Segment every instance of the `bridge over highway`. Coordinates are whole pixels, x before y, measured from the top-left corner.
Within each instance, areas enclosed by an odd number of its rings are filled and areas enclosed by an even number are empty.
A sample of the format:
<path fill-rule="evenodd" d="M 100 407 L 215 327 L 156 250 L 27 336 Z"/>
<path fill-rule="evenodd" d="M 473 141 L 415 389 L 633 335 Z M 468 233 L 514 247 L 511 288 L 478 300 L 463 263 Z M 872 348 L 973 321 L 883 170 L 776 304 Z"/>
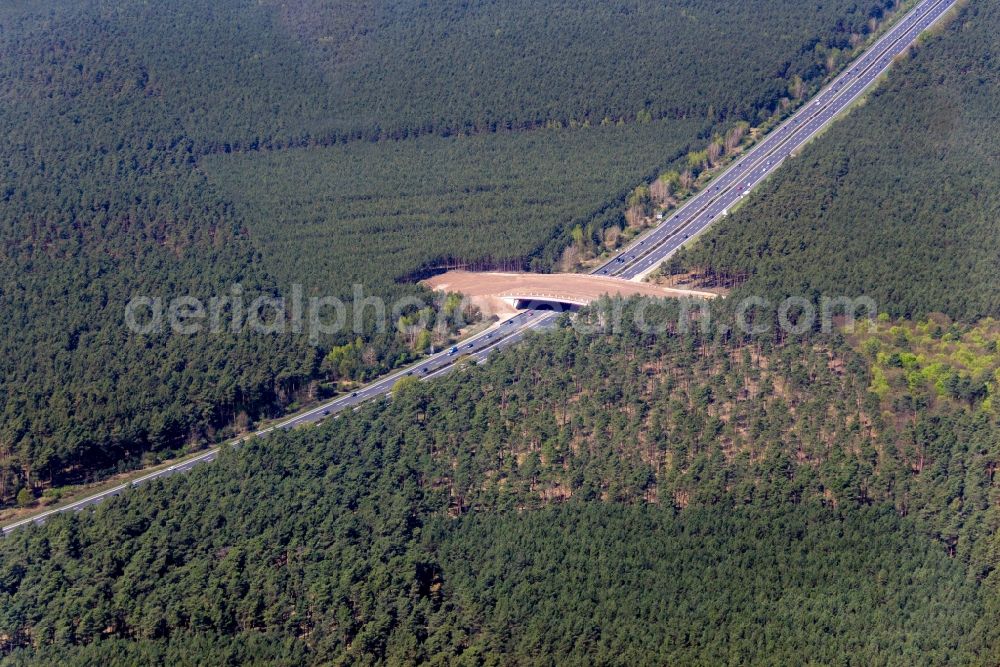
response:
<path fill-rule="evenodd" d="M 615 277 L 590 274 L 569 274 L 565 273 L 543 274 L 491 272 L 480 273 L 456 270 L 444 273 L 424 281 L 432 289 L 461 293 L 486 312 L 502 313 L 505 303 L 511 312 L 527 308 L 562 311 L 573 310 L 587 305 L 605 295 L 629 297 L 633 296 L 689 298 L 713 298 L 718 295 L 707 291 L 675 289 Z"/>

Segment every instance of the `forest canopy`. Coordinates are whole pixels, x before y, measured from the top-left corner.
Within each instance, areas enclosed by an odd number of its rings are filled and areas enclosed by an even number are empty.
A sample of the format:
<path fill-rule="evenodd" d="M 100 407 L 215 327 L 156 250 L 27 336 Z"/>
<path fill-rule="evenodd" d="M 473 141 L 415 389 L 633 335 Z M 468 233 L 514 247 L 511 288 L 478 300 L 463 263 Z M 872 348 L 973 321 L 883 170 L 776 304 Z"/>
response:
<path fill-rule="evenodd" d="M 589 325 L 642 308 L 647 326 L 585 332 L 564 319 L 555 329 L 431 382 L 420 382 L 326 423 L 223 447 L 216 462 L 135 488 L 86 512 L 63 514 L 0 539 L 0 663 L 13 665 L 498 663 L 979 665 L 1000 663 L 1000 401 L 1000 330 L 995 319 L 997 254 L 992 41 L 998 11 L 970 4 L 941 36 L 926 40 L 859 109 L 820 138 L 682 259 L 708 275 L 746 278 L 745 287 L 772 296 L 833 292 L 878 296 L 877 330 L 741 336 L 729 324 L 736 299 L 714 299 L 705 326 L 680 330 L 677 302 L 602 301 L 579 315 Z M 330 366 L 362 379 L 402 358 L 395 335 L 309 343 L 291 336 L 131 337 L 120 326 L 122 304 L 134 293 L 210 295 L 237 282 L 250 294 L 281 294 L 300 275 L 311 290 L 341 290 L 365 276 L 386 296 L 418 292 L 396 279 L 440 261 L 522 261 L 547 270 L 570 223 L 581 231 L 610 222 L 634 186 L 735 120 L 757 122 L 814 86 L 873 29 L 891 4 L 868 2 L 464 2 L 154 2 L 49 1 L 0 7 L 0 188 L 0 504 L 33 497 L 40 487 L 139 464 L 144 456 L 202 442 L 230 424 L 270 415 L 308 394 Z"/>
<path fill-rule="evenodd" d="M 1000 314 L 1000 160 L 996 152 L 997 108 L 1000 103 L 1000 68 L 995 47 L 1000 8 L 990 3 L 969 3 L 941 33 L 924 39 L 905 59 L 896 64 L 884 84 L 869 94 L 867 102 L 847 115 L 778 171 L 743 207 L 714 225 L 678 262 L 718 276 L 739 276 L 747 292 L 774 295 L 868 295 L 891 316 L 919 318 L 936 311 L 967 322 Z"/>
<path fill-rule="evenodd" d="M 0 645 L 11 661 L 190 663 L 252 653 L 265 663 L 432 661 L 478 664 L 489 656 L 514 662 L 587 661 L 632 664 L 652 655 L 654 662 L 832 662 L 849 653 L 865 664 L 981 664 L 996 656 L 998 490 L 989 473 L 1000 459 L 999 413 L 980 399 L 936 412 L 897 399 L 886 412 L 868 388 L 869 362 L 850 340 L 834 334 L 784 341 L 726 338 L 718 329 L 654 336 L 637 329 L 583 334 L 568 326 L 476 365 L 322 425 L 254 440 L 189 473 L 142 486 L 89 512 L 56 517 L 43 527 L 17 532 L 0 541 Z M 677 305 L 667 303 L 654 321 L 672 322 Z"/>
<path fill-rule="evenodd" d="M 705 326 L 680 331 L 677 302 L 602 301 L 579 316 L 591 325 L 616 310 L 664 328 L 576 329 L 565 318 L 555 329 L 432 382 L 407 381 L 406 389 L 321 424 L 223 447 L 214 463 L 143 485 L 84 512 L 61 514 L 0 539 L 0 664 L 551 664 L 555 663 L 976 665 L 1000 662 L 1000 438 L 1000 336 L 996 316 L 996 211 L 994 8 L 970 4 L 941 36 L 926 40 L 858 110 L 825 134 L 682 259 L 708 275 L 746 278 L 745 287 L 770 296 L 831 292 L 879 297 L 878 330 L 741 336 L 728 323 L 736 299 L 714 299 Z M 314 394 L 324 374 L 362 380 L 410 357 L 395 332 L 310 342 L 294 336 L 133 337 L 121 327 L 122 306 L 134 294 L 210 296 L 238 283 L 248 296 L 283 294 L 299 278 L 310 290 L 340 293 L 360 279 L 384 296 L 419 293 L 400 279 L 442 262 L 506 262 L 549 270 L 569 234 L 588 235 L 615 221 L 634 188 L 735 122 L 758 124 L 807 95 L 878 27 L 893 1 L 618 2 L 221 0 L 131 3 L 46 0 L 0 6 L 0 458 L 0 504 L 31 503 L 40 489 L 124 469 L 252 424 Z"/>
<path fill-rule="evenodd" d="M 366 275 L 385 298 L 419 291 L 394 281 L 441 259 L 510 259 L 545 270 L 558 257 L 570 225 L 600 227 L 614 220 L 628 189 L 705 138 L 716 125 L 767 117 L 790 95 L 816 86 L 851 45 L 869 34 L 892 4 L 884 1 L 764 2 L 601 3 L 465 2 L 166 1 L 47 0 L 4 3 L 0 10 L 0 300 L 0 505 L 11 504 L 22 490 L 32 499 L 47 487 L 86 481 L 218 438 L 315 395 L 329 349 L 355 341 L 333 337 L 316 348 L 293 336 L 133 337 L 122 327 L 123 306 L 135 295 L 212 297 L 239 283 L 247 297 L 287 294 L 292 273 L 328 294 Z M 408 352 L 397 338 L 364 330 L 365 378 L 398 364 Z M 304 187 L 295 174 L 315 169 L 337 181 Z M 360 183 L 349 171 L 363 158 L 375 183 Z M 474 200 L 462 208 L 452 187 Z M 486 134 L 461 144 L 459 135 Z"/>

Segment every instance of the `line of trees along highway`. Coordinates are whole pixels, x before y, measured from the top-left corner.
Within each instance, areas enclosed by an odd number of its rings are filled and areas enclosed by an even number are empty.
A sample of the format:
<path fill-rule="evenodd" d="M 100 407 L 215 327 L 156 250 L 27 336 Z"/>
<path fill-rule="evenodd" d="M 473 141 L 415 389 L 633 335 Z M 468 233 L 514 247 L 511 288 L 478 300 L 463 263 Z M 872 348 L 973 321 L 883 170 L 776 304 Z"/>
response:
<path fill-rule="evenodd" d="M 837 56 L 867 34 L 892 3 L 838 0 L 807 8 L 797 2 L 685 3 L 667 9 L 636 3 L 435 3 L 289 3 L 161 1 L 110 6 L 97 0 L 48 0 L 38 3 L 6 3 L 0 10 L 0 308 L 0 504 L 36 497 L 44 487 L 89 479 L 217 435 L 230 424 L 244 426 L 309 395 L 312 380 L 324 378 L 323 358 L 331 347 L 354 343 L 353 334 L 325 340 L 318 350 L 290 336 L 129 337 L 121 324 L 124 305 L 133 294 L 211 297 L 239 282 L 249 303 L 257 294 L 281 294 L 293 266 L 302 266 L 315 290 L 337 293 L 355 275 L 367 276 L 389 298 L 416 291 L 393 280 L 461 251 L 463 260 L 502 260 L 535 247 L 542 269 L 558 257 L 565 240 L 548 241 L 568 219 L 599 229 L 628 189 L 623 180 L 650 175 L 718 124 L 766 117 L 788 97 L 807 93 Z M 495 132 L 479 151 L 511 151 L 503 140 L 519 129 L 579 126 L 570 137 L 534 131 L 528 166 L 457 176 L 467 161 L 448 167 L 446 147 L 431 160 L 399 161 L 394 153 L 409 150 L 410 142 L 380 141 L 371 149 L 385 176 L 371 204 L 309 199 L 329 193 L 303 193 L 264 163 L 209 163 L 202 169 L 203 156 L 249 150 L 259 155 L 293 147 L 331 147 L 317 159 L 348 163 L 340 143 L 431 134 L 457 142 L 456 133 Z M 383 201 L 409 188 L 409 169 L 450 169 L 446 190 L 508 192 L 481 200 L 463 226 L 447 207 L 397 215 Z M 242 191 L 255 192 L 272 172 L 280 176 L 267 210 L 287 204 L 289 219 L 313 224 L 312 234 L 287 240 L 247 211 L 246 202 L 224 187 L 235 177 Z M 327 256 L 313 250 L 351 238 L 348 213 L 362 206 L 365 267 L 331 269 Z M 409 352 L 398 336 L 361 332 L 371 352 L 359 379 L 393 366 Z M 459 245 L 482 229 L 484 221 L 530 220 L 541 207 L 540 224 L 483 235 L 481 245 Z M 400 255 L 376 244 L 381 231 L 422 224 Z M 571 175 L 543 182 L 554 198 L 531 188 L 536 173 Z M 735 58 L 731 48 L 705 49 L 716 38 L 747 50 Z M 402 205 L 424 202 L 440 193 L 423 190 Z M 314 165 L 318 154 L 302 150 L 302 167 Z M 437 233 L 441 224 L 452 227 L 444 249 Z M 600 150 L 623 161 L 590 161 Z M 606 173 L 621 172 L 609 189 Z"/>
<path fill-rule="evenodd" d="M 0 646 L 10 664 L 91 662 L 165 664 L 256 660 L 264 664 L 411 662 L 674 662 L 833 663 L 848 655 L 866 664 L 988 664 L 996 660 L 998 490 L 992 477 L 1000 458 L 997 411 L 989 395 L 947 390 L 933 401 L 913 402 L 917 385 L 889 374 L 885 391 L 869 392 L 879 351 L 910 365 L 901 345 L 931 357 L 966 343 L 988 360 L 1000 331 L 934 321 L 911 329 L 853 336 L 815 334 L 799 340 L 734 338 L 722 328 L 659 337 L 628 327 L 617 333 L 583 335 L 568 327 L 506 351 L 489 364 L 399 391 L 391 403 L 378 403 L 317 428 L 278 435 L 223 454 L 214 464 L 136 490 L 86 513 L 57 516 L 43 527 L 14 533 L 0 542 Z M 677 322 L 676 303 L 644 311 L 648 325 Z M 968 355 L 957 355 L 951 370 L 965 378 Z M 724 305 L 712 321 L 728 322 Z M 635 301 L 623 305 L 629 323 Z"/>
<path fill-rule="evenodd" d="M 891 315 L 918 317 L 934 311 L 967 321 L 1000 314 L 1000 165 L 995 152 L 996 109 L 1000 102 L 1000 66 L 990 54 L 1000 22 L 1000 10 L 993 4 L 969 3 L 945 29 L 926 39 L 895 67 L 886 84 L 870 94 L 868 102 L 836 125 L 782 169 L 741 209 L 715 225 L 696 246 L 672 260 L 670 271 L 694 270 L 722 281 L 743 283 L 746 292 L 777 297 L 789 294 L 867 294 Z"/>

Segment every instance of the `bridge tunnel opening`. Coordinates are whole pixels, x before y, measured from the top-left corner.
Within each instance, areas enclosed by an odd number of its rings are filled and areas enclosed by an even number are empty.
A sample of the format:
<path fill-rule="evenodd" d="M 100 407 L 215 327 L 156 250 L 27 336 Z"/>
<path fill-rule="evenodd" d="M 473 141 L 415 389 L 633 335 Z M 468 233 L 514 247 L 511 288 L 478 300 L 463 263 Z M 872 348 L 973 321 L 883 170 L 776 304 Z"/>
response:
<path fill-rule="evenodd" d="M 514 299 L 514 307 L 519 310 L 525 310 L 544 311 L 561 313 L 566 312 L 577 312 L 581 307 L 579 304 L 551 299 L 523 298 Z"/>

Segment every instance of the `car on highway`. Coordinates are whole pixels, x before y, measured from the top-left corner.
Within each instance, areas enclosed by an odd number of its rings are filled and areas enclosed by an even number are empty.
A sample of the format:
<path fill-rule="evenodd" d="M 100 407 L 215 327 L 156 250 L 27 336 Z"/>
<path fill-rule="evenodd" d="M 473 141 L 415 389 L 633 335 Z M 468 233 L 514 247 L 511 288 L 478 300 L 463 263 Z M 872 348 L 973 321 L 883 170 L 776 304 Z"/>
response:
<path fill-rule="evenodd" d="M 449 349 L 448 356 L 452 356 L 458 352 L 458 346 L 453 346 L 450 351 Z"/>

